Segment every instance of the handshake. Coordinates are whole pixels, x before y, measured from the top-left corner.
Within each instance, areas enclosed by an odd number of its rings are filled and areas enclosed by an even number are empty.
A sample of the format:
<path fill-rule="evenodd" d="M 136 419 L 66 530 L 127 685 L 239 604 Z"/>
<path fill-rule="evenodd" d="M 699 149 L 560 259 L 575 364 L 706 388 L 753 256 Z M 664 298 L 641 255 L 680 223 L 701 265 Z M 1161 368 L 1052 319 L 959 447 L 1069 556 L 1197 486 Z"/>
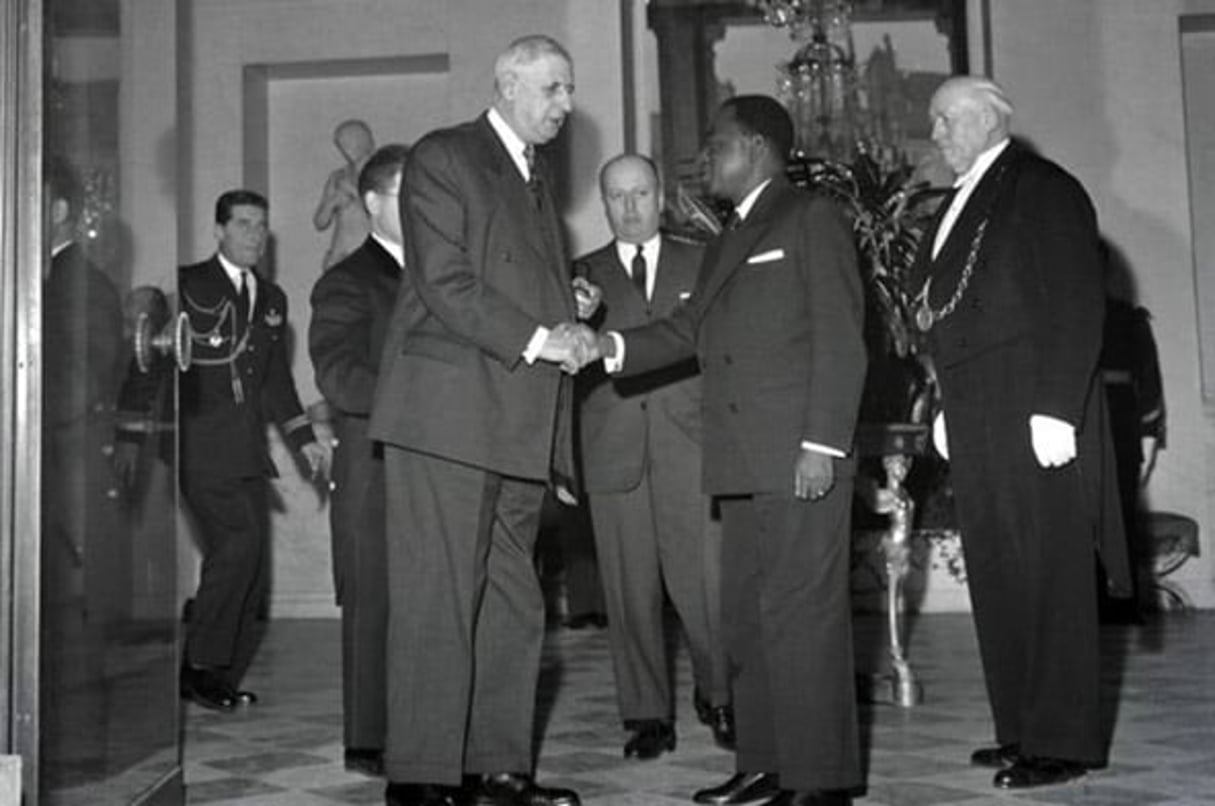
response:
<path fill-rule="evenodd" d="M 559 364 L 562 370 L 570 374 L 575 374 L 585 366 L 601 359 L 605 353 L 601 340 L 608 340 L 607 336 L 601 336 L 586 324 L 563 322 L 551 329 L 545 342 L 538 355 L 540 359 Z"/>

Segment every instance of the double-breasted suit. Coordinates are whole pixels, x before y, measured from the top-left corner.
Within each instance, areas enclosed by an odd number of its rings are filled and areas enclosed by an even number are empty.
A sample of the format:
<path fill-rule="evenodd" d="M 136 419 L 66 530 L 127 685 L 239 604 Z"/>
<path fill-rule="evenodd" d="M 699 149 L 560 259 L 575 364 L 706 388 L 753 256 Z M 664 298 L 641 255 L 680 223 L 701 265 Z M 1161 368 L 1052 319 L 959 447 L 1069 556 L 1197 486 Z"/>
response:
<path fill-rule="evenodd" d="M 852 653 L 849 584 L 850 513 L 854 468 L 852 459 L 835 460 L 835 485 L 821 501 L 800 500 L 794 496 L 795 467 L 804 441 L 846 452 L 851 448 L 867 360 L 862 335 L 863 295 L 850 229 L 831 201 L 803 193 L 778 176 L 765 186 L 739 228 L 726 231 L 709 246 L 698 283 L 691 297 L 667 319 L 621 333 L 625 344 L 623 372 L 632 376 L 694 353 L 699 359 L 703 381 L 703 489 L 719 498 L 723 522 L 723 628 L 732 675 L 739 771 L 778 773 L 781 788 L 801 790 L 852 788 L 860 783 Z"/>
<path fill-rule="evenodd" d="M 367 434 L 384 339 L 403 270 L 396 259 L 371 235 L 357 249 L 323 274 L 314 285 L 310 299 L 312 308 L 308 340 L 317 386 L 334 410 L 335 446 L 330 503 L 330 518 L 334 579 L 337 602 L 342 610 L 342 632 L 344 739 L 346 748 L 383 749 L 385 706 L 385 647 L 387 635 L 387 579 L 385 538 L 385 489 L 382 449 Z"/>
<path fill-rule="evenodd" d="M 295 388 L 286 354 L 287 298 L 279 287 L 259 275 L 249 322 L 239 322 L 236 313 L 237 291 L 218 258 L 178 269 L 180 307 L 189 317 L 193 355 L 191 367 L 180 377 L 180 475 L 182 492 L 193 516 L 202 556 L 201 576 L 187 629 L 186 658 L 191 664 L 212 667 L 234 688 L 240 681 L 256 648 L 255 620 L 268 592 L 268 520 L 266 480 L 277 473 L 270 458 L 265 429 L 268 422 L 277 423 L 287 443 L 295 450 L 316 439 Z"/>
<path fill-rule="evenodd" d="M 409 271 L 403 279 L 386 340 L 370 435 L 385 443 L 390 589 L 388 727 L 385 763 L 390 780 L 458 784 L 463 772 L 531 771 L 533 710 L 544 622 L 544 603 L 532 559 L 542 500 L 550 480 L 573 480 L 572 382 L 556 365 L 523 357 L 538 328 L 575 320 L 576 312 L 558 219 L 541 161 L 535 167 L 541 186 L 532 190 L 486 114 L 471 122 L 428 134 L 413 147 L 402 181 L 402 217 Z"/>
<path fill-rule="evenodd" d="M 1117 550 L 1106 554 L 1114 584 L 1126 585 L 1125 553 L 1103 394 L 1096 371 L 1101 344 L 1104 298 L 1096 216 L 1084 188 L 1060 167 L 1010 142 L 982 176 L 935 257 L 930 253 L 938 224 L 925 233 L 914 270 L 935 312 L 957 297 L 951 312 L 937 318 L 926 341 L 939 381 L 954 491 L 975 620 L 998 743 L 1019 744 L 1022 754 L 1096 763 L 1104 759 L 1105 749 L 1099 722 L 1099 669 L 1094 552 L 1099 543 Z M 1059 468 L 1041 468 L 1033 452 L 1029 422 L 1032 414 L 1048 415 L 1076 426 L 1077 459 Z M 958 294 L 968 260 L 971 275 Z"/>
<path fill-rule="evenodd" d="M 624 722 L 646 719 L 672 720 L 674 713 L 663 617 L 664 584 L 687 636 L 696 688 L 705 701 L 726 706 L 730 700 L 720 628 L 720 524 L 711 517 L 711 499 L 701 491 L 701 381 L 694 357 L 640 376 L 612 377 L 598 365 L 584 369 L 578 377 L 582 479 L 589 506 L 606 604 L 619 711 Z M 602 304 L 592 325 L 612 331 L 638 326 L 671 313 L 695 288 L 704 248 L 661 235 L 652 293 L 647 301 L 624 267 L 615 241 L 575 262 L 575 271 L 602 289 Z"/>

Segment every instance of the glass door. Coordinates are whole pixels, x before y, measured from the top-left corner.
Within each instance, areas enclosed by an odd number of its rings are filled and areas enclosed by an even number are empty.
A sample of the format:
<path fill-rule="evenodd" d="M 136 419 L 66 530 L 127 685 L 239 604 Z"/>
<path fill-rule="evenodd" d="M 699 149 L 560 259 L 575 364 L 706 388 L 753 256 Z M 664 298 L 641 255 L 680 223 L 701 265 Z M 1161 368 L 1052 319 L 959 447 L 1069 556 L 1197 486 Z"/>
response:
<path fill-rule="evenodd" d="M 156 0 L 21 0 L 42 45 L 25 66 L 41 63 L 41 127 L 25 127 L 19 147 L 41 171 L 40 205 L 16 210 L 16 216 L 40 215 L 42 240 L 39 265 L 16 267 L 37 290 L 27 326 L 36 329 L 41 359 L 38 402 L 38 482 L 37 595 L 17 596 L 14 608 L 36 608 L 37 638 L 16 644 L 31 670 L 35 691 L 17 691 L 37 727 L 17 745 L 24 762 L 24 802 L 44 804 L 182 803 L 180 706 L 177 688 L 180 619 L 177 548 L 175 386 L 180 332 L 173 314 L 176 257 L 175 3 Z"/>

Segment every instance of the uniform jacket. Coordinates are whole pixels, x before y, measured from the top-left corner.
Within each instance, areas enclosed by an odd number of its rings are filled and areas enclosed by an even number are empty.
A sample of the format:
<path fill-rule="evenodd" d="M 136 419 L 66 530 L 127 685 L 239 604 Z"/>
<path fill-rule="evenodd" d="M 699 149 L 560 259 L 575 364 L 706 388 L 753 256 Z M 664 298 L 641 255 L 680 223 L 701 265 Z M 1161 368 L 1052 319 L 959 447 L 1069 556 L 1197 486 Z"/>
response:
<path fill-rule="evenodd" d="M 709 494 L 791 493 L 796 461 L 804 439 L 848 452 L 852 445 L 866 363 L 863 335 L 863 294 L 851 231 L 833 203 L 797 189 L 779 176 L 764 189 L 741 227 L 726 231 L 708 248 L 697 287 L 690 298 L 671 317 L 641 328 L 622 331 L 626 344 L 624 371 L 630 375 L 650 370 L 695 350 L 703 375 L 704 489 Z"/>
<path fill-rule="evenodd" d="M 934 324 L 928 341 L 940 381 L 947 431 L 961 442 L 981 448 L 991 441 L 980 433 L 971 433 L 974 418 L 1026 428 L 1030 414 L 1044 414 L 1069 422 L 1077 428 L 1077 463 L 1083 498 L 1112 583 L 1120 588 L 1127 579 L 1125 550 L 1104 396 L 1097 371 L 1104 313 L 1104 286 L 1095 210 L 1081 185 L 1060 167 L 1012 142 L 983 176 L 934 260 L 930 253 L 935 227 L 922 240 L 913 282 L 932 278 L 927 300 L 938 311 L 955 292 L 982 221 L 987 220 L 971 278 L 952 313 Z M 1026 470 L 1009 461 L 1004 463 L 1011 475 Z"/>
<path fill-rule="evenodd" d="M 522 478 L 549 480 L 553 471 L 572 480 L 572 381 L 555 365 L 539 360 L 529 366 L 521 356 L 537 328 L 576 319 L 570 271 L 562 246 L 560 224 L 547 189 L 542 209 L 537 209 L 530 190 L 484 114 L 471 122 L 431 133 L 414 145 L 402 179 L 402 210 L 409 271 L 403 279 L 387 336 L 370 434 L 390 444 Z M 539 159 L 536 167 L 547 188 L 552 184 Z"/>
<path fill-rule="evenodd" d="M 286 351 L 287 299 L 281 288 L 259 275 L 250 323 L 238 323 L 235 316 L 236 291 L 216 256 L 203 262 L 178 269 L 179 308 L 189 316 L 193 354 L 191 368 L 181 375 L 180 391 L 181 427 L 181 466 L 184 473 L 234 478 L 276 474 L 268 452 L 265 430 L 267 422 L 277 423 L 289 445 L 296 450 L 315 439 L 292 379 Z"/>
<path fill-rule="evenodd" d="M 607 375 L 600 364 L 590 365 L 578 374 L 580 442 L 583 484 L 588 493 L 628 491 L 640 484 L 647 461 L 650 435 L 658 429 L 679 429 L 698 444 L 701 439 L 701 382 L 694 358 L 638 376 L 620 377 Z M 669 315 L 695 288 L 704 248 L 666 236 L 662 238 L 653 292 L 647 303 L 620 262 L 615 241 L 581 258 L 575 263 L 575 273 L 588 278 L 603 291 L 602 306 L 591 324 L 599 330 L 618 330 L 643 325 L 653 319 Z M 686 461 L 700 464 L 699 451 L 693 451 Z"/>

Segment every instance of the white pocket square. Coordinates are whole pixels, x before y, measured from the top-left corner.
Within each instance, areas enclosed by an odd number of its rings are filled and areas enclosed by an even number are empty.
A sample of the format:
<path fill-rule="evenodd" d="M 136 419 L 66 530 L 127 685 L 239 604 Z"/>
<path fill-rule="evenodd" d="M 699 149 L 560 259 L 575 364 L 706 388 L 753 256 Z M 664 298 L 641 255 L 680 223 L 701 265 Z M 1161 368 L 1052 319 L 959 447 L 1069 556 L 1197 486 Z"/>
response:
<path fill-rule="evenodd" d="M 685 301 L 691 297 L 692 293 L 691 291 L 682 291 L 678 293 L 678 298 L 680 302 Z"/>
<path fill-rule="evenodd" d="M 746 261 L 748 265 L 753 265 L 771 262 L 783 259 L 785 256 L 785 251 L 778 248 L 754 255 L 750 257 Z"/>

